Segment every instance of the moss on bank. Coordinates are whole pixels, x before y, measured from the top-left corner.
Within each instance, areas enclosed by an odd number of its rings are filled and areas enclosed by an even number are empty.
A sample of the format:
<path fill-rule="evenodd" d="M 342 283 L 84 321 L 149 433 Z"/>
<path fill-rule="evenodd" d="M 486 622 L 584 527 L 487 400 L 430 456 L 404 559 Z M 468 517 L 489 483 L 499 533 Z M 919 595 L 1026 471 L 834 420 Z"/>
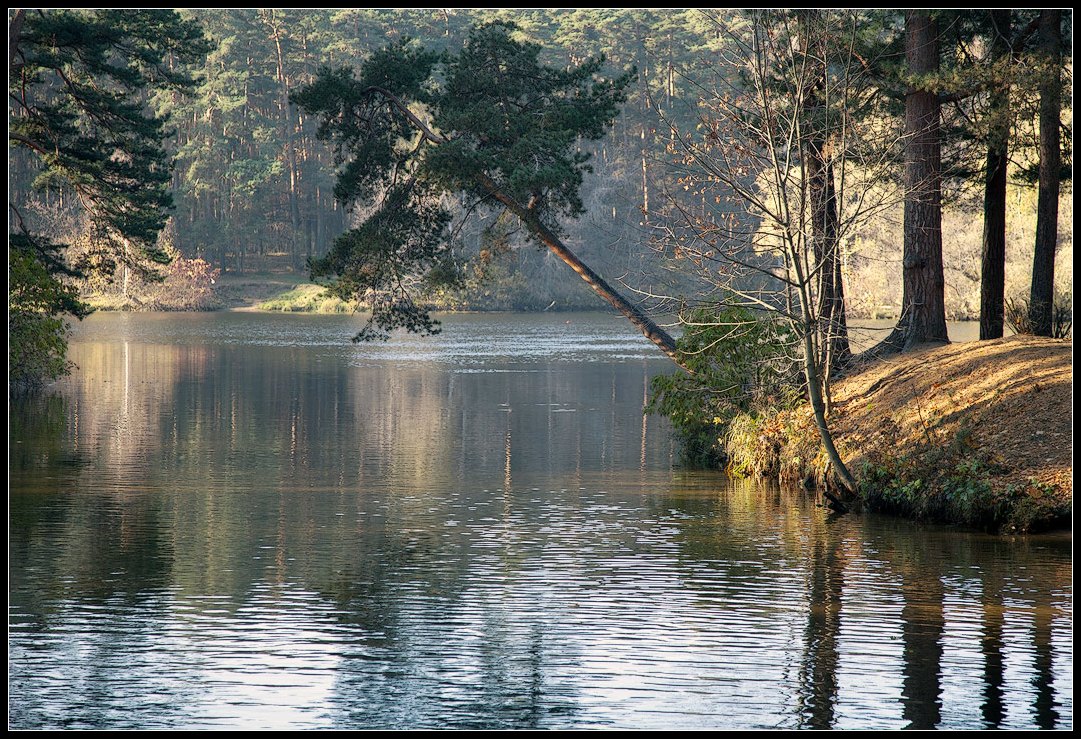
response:
<path fill-rule="evenodd" d="M 871 510 L 995 531 L 1018 532 L 1070 527 L 1072 516 L 1072 342 L 1017 336 L 1002 340 L 957 344 L 924 350 L 878 362 L 835 383 L 836 406 L 830 422 L 839 448 L 859 482 L 859 500 Z M 775 477 L 783 481 L 824 483 L 830 474 L 809 409 L 797 408 L 736 416 L 723 438 L 730 472 Z"/>

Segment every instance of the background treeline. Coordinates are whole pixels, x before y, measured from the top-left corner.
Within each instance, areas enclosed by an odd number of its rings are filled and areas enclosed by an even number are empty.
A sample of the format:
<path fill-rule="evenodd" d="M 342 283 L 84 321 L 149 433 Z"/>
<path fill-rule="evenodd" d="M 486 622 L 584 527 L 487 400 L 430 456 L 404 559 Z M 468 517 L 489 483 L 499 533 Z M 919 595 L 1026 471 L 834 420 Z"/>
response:
<path fill-rule="evenodd" d="M 670 169 L 673 124 L 681 131 L 695 131 L 701 85 L 715 70 L 711 60 L 724 42 L 715 24 L 699 11 L 662 9 L 497 10 L 235 9 L 181 11 L 182 17 L 198 22 L 211 45 L 194 96 L 175 92 L 147 94 L 145 102 L 157 115 L 169 115 L 174 133 L 165 144 L 176 160 L 171 183 L 176 207 L 165 238 L 174 255 L 203 260 L 227 276 L 289 271 L 303 275 L 308 258 L 322 256 L 354 217 L 333 198 L 335 163 L 328 147 L 316 137 L 316 124 L 289 101 L 291 93 L 314 80 L 321 65 L 358 64 L 377 48 L 410 36 L 435 49 L 459 49 L 473 25 L 495 20 L 513 20 L 526 38 L 543 46 L 549 64 L 573 64 L 590 55 L 605 54 L 611 75 L 633 66 L 639 74 L 620 116 L 596 149 L 582 195 L 588 215 L 567 225 L 567 239 L 596 270 L 646 293 L 679 294 L 690 287 L 676 263 L 657 258 L 667 191 L 682 187 Z M 987 137 L 987 94 L 959 95 L 946 106 L 945 255 L 948 318 L 975 318 L 979 314 L 983 146 Z M 493 231 L 481 217 L 472 219 L 458 237 L 483 258 L 466 290 L 438 297 L 446 307 L 541 309 L 596 306 L 595 297 L 546 251 L 509 248 L 523 241 L 512 225 Z M 1027 294 L 1036 217 L 1034 171 L 1037 154 L 1035 89 L 1018 84 L 1012 92 L 1010 189 L 1007 204 L 1006 296 Z M 900 208 L 896 208 L 842 247 L 848 312 L 851 317 L 896 316 L 901 300 Z M 70 235 L 80 229 L 79 211 L 64 186 L 30 188 L 34 170 L 16 155 L 10 168 L 12 187 L 36 219 L 54 233 Z M 973 20 L 979 11 L 958 11 L 940 22 L 943 71 L 957 74 L 958 85 L 987 59 L 992 38 Z M 1072 286 L 1072 191 L 1064 189 L 1055 284 L 1064 293 Z M 867 14 L 867 34 L 899 34 L 902 13 Z M 109 282 L 90 285 L 97 291 L 127 291 L 128 269 Z M 703 211 L 725 207 L 722 200 L 703 192 L 697 204 Z M 1039 11 L 1015 11 L 1014 28 L 1024 28 Z M 1064 121 L 1073 122 L 1067 80 Z"/>

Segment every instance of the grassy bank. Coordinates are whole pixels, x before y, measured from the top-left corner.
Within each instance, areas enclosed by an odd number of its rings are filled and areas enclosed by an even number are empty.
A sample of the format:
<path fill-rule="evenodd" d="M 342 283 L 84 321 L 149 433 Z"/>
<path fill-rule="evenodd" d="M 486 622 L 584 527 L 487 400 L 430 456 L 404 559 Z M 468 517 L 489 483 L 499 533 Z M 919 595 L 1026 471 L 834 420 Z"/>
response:
<path fill-rule="evenodd" d="M 308 283 L 298 285 L 255 304 L 254 308 L 258 310 L 280 312 L 331 313 L 354 313 L 357 309 L 357 304 L 353 302 L 346 302 L 328 294 L 325 288 L 315 284 Z"/>
<path fill-rule="evenodd" d="M 970 342 L 926 349 L 877 362 L 836 382 L 833 393 L 835 406 L 831 420 L 840 452 L 859 481 L 861 502 L 872 510 L 999 531 L 1030 531 L 1070 527 L 1072 515 L 1072 342 L 1019 336 L 994 341 Z M 822 481 L 826 475 L 826 462 L 810 412 L 803 407 L 769 414 L 738 416 L 730 425 L 723 441 L 733 472 L 773 476 L 789 482 Z"/>

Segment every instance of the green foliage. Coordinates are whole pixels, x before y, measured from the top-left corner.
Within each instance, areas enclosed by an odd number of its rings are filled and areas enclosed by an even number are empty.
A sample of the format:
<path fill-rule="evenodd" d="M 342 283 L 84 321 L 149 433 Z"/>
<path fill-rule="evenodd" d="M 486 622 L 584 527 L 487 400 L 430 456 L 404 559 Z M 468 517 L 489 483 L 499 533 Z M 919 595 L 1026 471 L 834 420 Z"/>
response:
<path fill-rule="evenodd" d="M 811 413 L 805 408 L 800 408 L 793 396 L 790 408 L 774 408 L 758 409 L 736 415 L 729 423 L 724 438 L 724 452 L 728 460 L 726 469 L 733 474 L 743 476 L 771 477 L 786 483 L 827 485 L 829 462 Z"/>
<path fill-rule="evenodd" d="M 1072 527 L 1072 494 L 1064 495 L 1053 486 L 1030 477 L 1025 483 L 1007 487 L 1004 496 L 1009 502 L 1009 511 L 1003 529 L 1021 532 L 1033 532 L 1050 529 L 1068 529 Z"/>
<path fill-rule="evenodd" d="M 207 50 L 197 25 L 183 21 L 171 10 L 56 10 L 28 13 L 17 43 L 9 80 L 13 104 L 9 135 L 10 145 L 36 153 L 39 166 L 38 182 L 55 187 L 60 183 L 75 190 L 89 217 L 99 249 L 132 269 L 146 269 L 146 262 L 164 264 L 169 260 L 155 243 L 171 205 L 169 160 L 160 143 L 167 134 L 166 119 L 147 112 L 145 94 L 150 89 L 179 91 L 193 85 L 182 62 L 199 60 Z"/>
<path fill-rule="evenodd" d="M 792 403 L 795 387 L 793 365 L 783 354 L 783 347 L 790 339 L 789 330 L 783 322 L 756 315 L 743 308 L 717 306 L 694 309 L 686 318 L 686 330 L 676 344 L 693 374 L 683 372 L 654 376 L 651 385 L 651 395 L 645 411 L 668 417 L 682 443 L 688 461 L 706 464 L 718 462 L 724 455 L 723 439 L 733 419 L 752 410 L 787 406 Z"/>
<path fill-rule="evenodd" d="M 634 77 L 630 72 L 610 81 L 599 77 L 604 58 L 589 58 L 570 68 L 553 68 L 539 63 L 540 45 L 513 40 L 514 23 L 493 23 L 474 30 L 459 56 L 448 58 L 444 71 L 447 81 L 438 98 L 432 100 L 434 124 L 449 141 L 428 151 L 423 169 L 452 191 L 471 191 L 480 198 L 488 195 L 478 184 L 477 176 L 491 177 L 501 190 L 522 203 L 530 202 L 540 214 L 577 216 L 585 211 L 578 192 L 591 155 L 574 147 L 581 139 L 596 140 L 604 135 L 625 99 L 625 90 Z"/>
<path fill-rule="evenodd" d="M 431 319 L 426 310 L 414 303 L 409 289 L 417 280 L 416 271 L 430 284 L 446 273 L 447 249 L 441 240 L 450 216 L 434 198 L 424 196 L 427 189 L 422 183 L 393 185 L 381 208 L 359 226 L 339 237 L 325 258 L 311 262 L 312 280 L 330 276 L 335 278 L 328 287 L 328 293 L 344 301 L 363 298 L 372 310 L 372 318 L 354 340 L 387 339 L 394 328 L 402 328 L 421 334 L 438 333 L 438 322 Z"/>
<path fill-rule="evenodd" d="M 515 25 L 497 22 L 473 30 L 459 53 L 424 51 L 407 40 L 374 53 L 358 71 L 323 68 L 316 80 L 293 94 L 293 102 L 320 120 L 319 137 L 333 141 L 340 168 L 334 194 L 345 203 L 359 203 L 367 214 L 360 225 L 339 237 L 326 257 L 310 262 L 313 278 L 328 278 L 331 293 L 343 299 L 360 298 L 372 308 L 372 318 L 356 340 L 386 338 L 395 327 L 426 334 L 438 331 L 438 324 L 417 301 L 418 291 L 456 286 L 464 273 L 463 259 L 449 233 L 448 198 L 466 197 L 476 206 L 503 207 L 493 198 L 492 187 L 527 206 L 549 228 L 556 229 L 558 215 L 577 216 L 585 210 L 579 192 L 589 156 L 578 148 L 580 141 L 601 138 L 614 118 L 632 74 L 608 80 L 599 77 L 602 60 L 590 58 L 568 68 L 549 67 L 539 61 L 540 46 L 515 39 Z"/>
<path fill-rule="evenodd" d="M 1027 529 L 1047 522 L 1059 514 L 1053 504 L 1032 504 L 1030 491 L 1012 485 L 997 490 L 993 479 L 1009 471 L 1007 463 L 981 449 L 966 425 L 944 444 L 931 443 L 909 454 L 871 462 L 865 462 L 860 476 L 860 494 L 871 509 L 923 520 L 934 520 L 988 530 L 1011 528 Z"/>
<path fill-rule="evenodd" d="M 11 322 L 10 383 L 21 386 L 38 386 L 66 372 L 64 314 L 82 317 L 88 311 L 61 278 L 75 276 L 87 268 L 109 276 L 121 265 L 145 276 L 169 261 L 157 240 L 171 205 L 169 159 L 161 144 L 167 133 L 165 117 L 148 113 L 147 94 L 155 90 L 177 93 L 193 85 L 184 64 L 201 58 L 207 50 L 198 27 L 167 10 L 20 10 L 12 20 L 9 79 L 9 145 L 20 166 L 33 172 L 36 187 L 64 192 L 88 220 L 90 247 L 73 266 L 65 263 L 64 244 L 45 243 L 19 202 L 9 199 L 11 256 L 9 303 Z"/>
<path fill-rule="evenodd" d="M 89 308 L 78 300 L 76 291 L 57 277 L 63 266 L 57 263 L 56 246 L 35 241 L 22 234 L 16 234 L 9 237 L 8 281 L 9 287 L 8 322 L 9 356 L 9 386 L 20 391 L 37 389 L 65 374 L 70 364 L 65 360 L 67 329 L 62 315 L 68 314 L 81 318 L 89 313 Z"/>
<path fill-rule="evenodd" d="M 866 464 L 861 474 L 861 487 L 864 498 L 872 509 L 922 520 L 934 520 L 991 530 L 1000 528 L 1009 516 L 1016 497 L 1013 493 L 996 494 L 989 479 L 999 469 L 980 456 L 953 460 L 948 466 L 934 466 L 936 462 L 917 455 L 878 465 Z"/>
<path fill-rule="evenodd" d="M 314 80 L 321 66 L 360 65 L 389 43 L 395 47 L 400 39 L 421 39 L 425 48 L 409 46 L 415 53 L 459 53 L 476 24 L 512 20 L 518 27 L 511 38 L 540 45 L 539 62 L 561 71 L 578 66 L 586 56 L 604 54 L 613 70 L 636 65 L 643 70 L 638 84 L 628 86 L 625 110 L 591 162 L 601 176 L 587 179 L 579 196 L 598 217 L 565 224 L 566 234 L 581 251 L 576 252 L 600 274 L 641 271 L 648 247 L 638 225 L 642 183 L 640 156 L 650 158 L 648 188 L 666 177 L 657 162 L 670 141 L 656 119 L 657 101 L 665 101 L 666 113 L 692 126 L 697 116 L 689 102 L 697 82 L 690 75 L 708 69 L 698 52 L 715 34 L 698 10 L 588 9 L 270 9 L 183 9 L 180 16 L 198 22 L 216 45 L 201 70 L 206 79 L 190 98 L 156 95 L 151 102 L 158 114 L 171 113 L 177 132 L 177 219 L 184 221 L 179 244 L 186 256 L 203 256 L 229 272 L 301 270 L 307 257 L 323 257 L 338 234 L 353 225 L 335 201 L 333 155 L 315 141 L 318 120 L 283 102 L 283 87 L 296 91 Z M 560 286 L 562 266 L 549 259 L 540 270 L 535 259 L 520 262 L 534 286 L 541 271 L 544 283 Z M 476 232 L 466 227 L 454 251 L 476 252 Z M 564 296 L 550 290 L 536 299 L 543 307 Z M 392 63 L 382 63 L 385 77 L 402 73 Z M 426 122 L 429 113 L 420 101 L 414 108 Z M 618 241 L 619 251 L 604 248 Z"/>

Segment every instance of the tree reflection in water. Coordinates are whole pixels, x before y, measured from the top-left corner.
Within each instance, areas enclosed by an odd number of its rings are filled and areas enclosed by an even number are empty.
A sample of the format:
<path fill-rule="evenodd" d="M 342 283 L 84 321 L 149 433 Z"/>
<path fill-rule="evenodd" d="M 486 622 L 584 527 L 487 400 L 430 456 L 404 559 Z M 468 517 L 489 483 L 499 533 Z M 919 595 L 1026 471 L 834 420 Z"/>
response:
<path fill-rule="evenodd" d="M 674 447 L 662 425 L 641 419 L 643 387 L 663 363 L 612 360 L 606 348 L 587 361 L 561 359 L 564 326 L 543 318 L 464 317 L 465 339 L 448 330 L 450 346 L 522 345 L 526 329 L 553 345 L 552 356 L 438 359 L 438 339 L 424 345 L 436 358 L 380 361 L 377 349 L 355 349 L 315 330 L 344 319 L 297 324 L 280 317 L 106 317 L 101 339 L 72 347 L 82 370 L 61 387 L 63 400 L 12 414 L 10 533 L 12 727 L 175 728 L 186 726 L 552 728 L 1070 728 L 1071 548 L 1069 537 L 1003 539 L 869 516 L 831 517 L 800 492 L 671 467 Z M 188 342 L 236 323 L 227 343 L 171 345 L 167 339 L 187 322 L 205 321 Z M 602 316 L 596 343 L 612 342 Z"/>

